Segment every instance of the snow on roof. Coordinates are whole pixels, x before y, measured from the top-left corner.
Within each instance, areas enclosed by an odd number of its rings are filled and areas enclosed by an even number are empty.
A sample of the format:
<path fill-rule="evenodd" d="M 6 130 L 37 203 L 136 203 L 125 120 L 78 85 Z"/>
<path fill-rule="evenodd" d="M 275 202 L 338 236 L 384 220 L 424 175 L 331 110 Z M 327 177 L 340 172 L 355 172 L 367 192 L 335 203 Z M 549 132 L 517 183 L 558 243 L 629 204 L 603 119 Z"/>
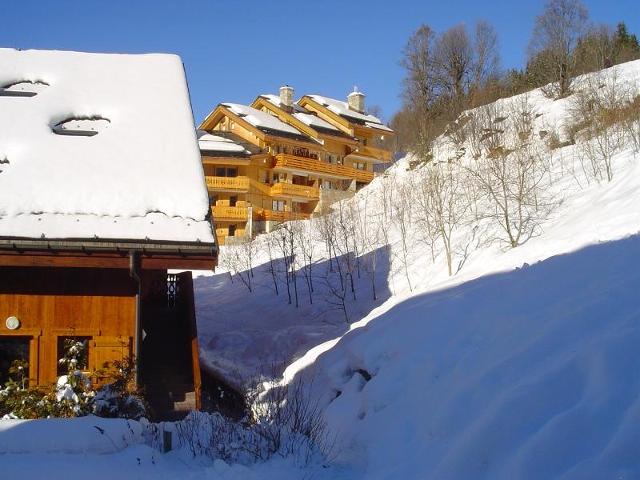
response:
<path fill-rule="evenodd" d="M 378 118 L 372 115 L 359 113 L 349 108 L 348 103 L 343 101 L 338 100 L 318 95 L 308 95 L 308 97 L 328 108 L 331 111 L 341 116 L 346 117 L 349 119 L 354 119 L 360 122 L 382 125 L 382 121 Z M 370 127 L 374 125 L 366 125 Z"/>
<path fill-rule="evenodd" d="M 315 127 L 323 129 L 332 130 L 340 133 L 340 130 L 324 120 L 315 115 L 309 113 L 295 112 L 293 116 L 302 122 L 311 127 Z"/>
<path fill-rule="evenodd" d="M 393 132 L 393 130 L 385 125 L 380 123 L 365 122 L 365 126 L 389 132 Z"/>
<path fill-rule="evenodd" d="M 339 129 L 328 122 L 311 113 L 311 112 L 296 104 L 294 104 L 294 112 L 291 114 L 300 121 L 313 128 L 314 127 L 322 129 L 335 131 L 339 133 Z M 276 106 L 281 107 L 280 97 L 278 95 L 270 94 L 262 94 L 260 96 Z"/>
<path fill-rule="evenodd" d="M 300 136 L 304 137 L 306 135 L 294 127 L 283 122 L 274 116 L 251 107 L 239 104 L 231 103 L 222 103 L 222 105 L 226 107 L 236 114 L 240 116 L 254 126 L 260 129 L 265 129 L 284 133 L 290 135 Z"/>
<path fill-rule="evenodd" d="M 215 242 L 207 217 L 209 207 L 183 66 L 178 56 L 161 54 L 139 55 L 95 54 L 74 52 L 0 49 L 0 90 L 16 84 L 26 91 L 37 90 L 34 95 L 0 95 L 0 158 L 3 162 L 0 174 L 0 237 L 146 240 Z M 153 130 L 153 140 L 141 132 Z"/>
<path fill-rule="evenodd" d="M 245 149 L 245 147 L 228 138 L 211 134 L 203 130 L 197 130 L 198 143 L 201 151 L 227 152 L 237 154 L 249 154 L 252 153 Z"/>

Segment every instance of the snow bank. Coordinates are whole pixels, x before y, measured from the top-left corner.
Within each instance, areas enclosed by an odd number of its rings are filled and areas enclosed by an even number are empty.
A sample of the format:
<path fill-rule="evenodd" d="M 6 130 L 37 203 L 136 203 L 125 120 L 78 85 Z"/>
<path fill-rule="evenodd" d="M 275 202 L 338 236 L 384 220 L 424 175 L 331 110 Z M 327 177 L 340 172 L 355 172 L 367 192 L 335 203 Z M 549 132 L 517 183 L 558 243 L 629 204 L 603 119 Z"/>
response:
<path fill-rule="evenodd" d="M 35 96 L 0 96 L 0 158 L 5 158 L 0 175 L 0 236 L 8 237 L 85 238 L 99 237 L 127 239 L 183 240 L 213 242 L 213 236 L 205 218 L 208 213 L 208 201 L 183 67 L 179 58 L 172 55 L 134 55 L 94 54 L 71 52 L 0 49 L 0 88 L 20 82 L 43 82 Z M 92 136 L 58 135 L 53 130 L 59 123 L 70 119 L 76 119 L 65 126 L 99 132 Z M 83 226 L 81 236 L 73 225 L 76 220 Z M 101 122 L 93 127 L 88 119 L 101 118 Z M 29 90 L 29 83 L 21 88 Z"/>
<path fill-rule="evenodd" d="M 456 234 L 455 244 L 470 246 L 461 272 L 449 278 L 441 251 L 433 261 L 428 247 L 421 242 L 415 223 L 409 233 L 408 272 L 414 287 L 410 290 L 401 261 L 399 233 L 391 221 L 389 228 L 388 268 L 379 280 L 390 293 L 381 304 L 362 305 L 343 335 L 327 339 L 333 330 L 326 316 L 312 317 L 309 308 L 297 309 L 283 304 L 282 299 L 259 292 L 271 282 L 265 265 L 256 268 L 256 293 L 246 294 L 240 282 L 230 283 L 226 274 L 196 280 L 199 315 L 216 303 L 218 319 L 199 329 L 209 341 L 202 344 L 207 356 L 216 356 L 227 372 L 244 369 L 274 350 L 289 354 L 292 361 L 285 371 L 284 382 L 299 374 L 312 376 L 317 393 L 323 397 L 326 418 L 339 437 L 339 461 L 358 470 L 366 479 L 425 478 L 464 479 L 558 478 L 567 479 L 640 477 L 640 462 L 637 457 L 640 387 L 637 347 L 640 337 L 640 308 L 636 299 L 640 281 L 635 264 L 640 252 L 640 162 L 630 145 L 620 150 L 613 160 L 615 172 L 612 182 L 587 181 L 580 165 L 581 151 L 576 145 L 570 145 L 553 150 L 551 195 L 560 200 L 551 216 L 544 219 L 534 237 L 513 250 L 494 240 L 501 232 L 485 220 L 461 227 Z M 542 129 L 564 136 L 571 99 L 551 101 L 536 90 L 527 94 L 535 115 L 534 138 L 542 139 Z M 408 158 L 359 192 L 354 201 L 360 209 L 391 185 L 396 192 L 416 176 Z M 438 160 L 473 161 L 469 150 L 461 152 L 444 136 L 437 145 Z M 640 61 L 614 67 L 619 79 L 638 91 Z M 516 97 L 497 102 L 507 112 L 523 98 Z M 300 334 L 306 329 L 317 336 Z"/>
<path fill-rule="evenodd" d="M 37 454 L 80 454 L 92 453 L 97 454 L 113 453 L 124 449 L 131 445 L 143 442 L 143 427 L 138 421 L 115 419 L 108 419 L 92 416 L 71 419 L 10 420 L 0 420 L 0 452 L 4 454 L 20 454 L 24 453 Z"/>

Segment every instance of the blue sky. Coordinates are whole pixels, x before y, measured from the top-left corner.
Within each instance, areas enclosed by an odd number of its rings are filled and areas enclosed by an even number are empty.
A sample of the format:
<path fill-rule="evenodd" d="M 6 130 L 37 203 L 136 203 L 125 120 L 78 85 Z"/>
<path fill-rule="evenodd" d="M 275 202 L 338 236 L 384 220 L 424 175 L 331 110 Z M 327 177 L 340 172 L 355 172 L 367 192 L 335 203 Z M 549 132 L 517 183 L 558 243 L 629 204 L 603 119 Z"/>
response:
<path fill-rule="evenodd" d="M 403 72 L 398 64 L 403 46 L 412 32 L 423 22 L 439 31 L 459 23 L 473 24 L 477 19 L 486 19 L 494 25 L 499 33 L 503 66 L 522 66 L 534 18 L 543 8 L 544 0 L 464 0 L 458 1 L 384 0 L 297 0 L 206 0 L 202 1 L 98 0 L 15 1 L 0 0 L 0 46 L 8 47 L 132 53 L 153 52 L 170 52 L 179 54 L 185 63 L 196 122 L 200 121 L 220 101 L 249 102 L 259 93 L 276 92 L 279 86 L 286 83 L 295 87 L 296 95 L 313 92 L 342 99 L 356 85 L 367 94 L 367 102 L 381 107 L 386 120 L 400 107 L 399 94 Z M 637 0 L 585 1 L 593 21 L 612 23 L 624 19 L 632 32 L 640 33 L 640 17 L 637 12 Z"/>

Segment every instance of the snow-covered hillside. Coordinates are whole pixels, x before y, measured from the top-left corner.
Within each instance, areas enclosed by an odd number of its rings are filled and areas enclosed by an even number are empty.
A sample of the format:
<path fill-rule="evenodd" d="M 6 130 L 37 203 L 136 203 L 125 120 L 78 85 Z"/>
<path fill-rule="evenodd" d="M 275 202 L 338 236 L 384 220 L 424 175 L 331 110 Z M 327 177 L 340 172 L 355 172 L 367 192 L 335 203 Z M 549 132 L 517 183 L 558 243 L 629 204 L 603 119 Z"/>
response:
<path fill-rule="evenodd" d="M 420 232 L 419 209 L 412 212 L 405 244 L 394 212 L 390 213 L 387 233 L 379 237 L 379 288 L 383 293 L 378 302 L 369 302 L 366 276 L 361 277 L 350 325 L 326 320 L 340 318 L 334 310 L 324 316 L 316 314 L 333 305 L 319 301 L 296 309 L 274 294 L 264 256 L 258 252 L 254 293 L 249 293 L 237 279 L 231 284 L 228 272 L 197 280 L 199 325 L 206 361 L 232 381 L 263 363 L 287 356 L 295 361 L 285 371 L 285 383 L 299 373 L 314 377 L 316 392 L 323 396 L 330 425 L 339 433 L 339 461 L 359 468 L 369 478 L 631 478 L 640 474 L 640 464 L 633 453 L 638 441 L 638 362 L 633 353 L 640 337 L 640 303 L 636 298 L 638 279 L 634 261 L 640 248 L 640 163 L 629 138 L 613 153 L 613 180 L 595 179 L 585 161 L 585 139 L 569 144 L 569 113 L 578 102 L 575 96 L 553 102 L 537 91 L 525 95 L 533 120 L 532 145 L 547 158 L 543 196 L 553 204 L 532 228 L 531 238 L 516 248 L 509 248 L 496 221 L 485 216 L 462 225 L 454 231 L 454 265 L 462 268 L 449 278 L 442 248 L 436 246 L 435 259 Z M 380 204 L 382 196 L 405 191 L 415 206 L 416 182 L 423 167 L 406 158 L 362 191 L 353 201 L 359 211 Z M 578 90 L 592 84 L 603 93 L 612 77 L 626 94 L 637 95 L 640 62 L 633 62 L 577 80 Z M 475 162 L 470 136 L 458 146 L 447 135 L 438 142 L 434 161 Z M 508 114 L 494 121 L 501 124 L 507 148 L 516 110 L 525 96 L 503 100 L 488 108 Z M 371 225 L 376 214 L 363 215 Z M 347 334 L 330 337 L 339 330 L 349 330 Z M 549 149 L 549 135 L 558 143 Z M 326 254 L 319 261 L 326 268 Z"/>
<path fill-rule="evenodd" d="M 579 96 L 553 101 L 535 91 L 464 114 L 457 125 L 437 142 L 432 163 L 405 158 L 349 200 L 337 205 L 333 224 L 320 219 L 294 223 L 296 238 L 313 244 L 313 294 L 307 291 L 303 251 L 295 251 L 299 307 L 289 303 L 284 280 L 289 269 L 278 250 L 277 233 L 259 237 L 252 252 L 253 277 L 232 261 L 213 275 L 202 274 L 195 282 L 200 347 L 205 365 L 239 387 L 257 373 L 264 376 L 284 374 L 266 387 L 276 388 L 297 379 L 309 379 L 336 444 L 325 464 L 313 463 L 306 470 L 288 458 L 245 466 L 191 459 L 184 450 L 158 457 L 150 447 L 136 443 L 110 457 L 134 466 L 125 473 L 150 478 L 185 476 L 218 478 L 481 479 L 538 479 L 639 478 L 640 360 L 636 350 L 640 340 L 640 275 L 636 266 L 640 251 L 640 155 L 632 136 L 640 131 L 638 118 L 623 130 L 614 125 L 618 143 L 612 146 L 610 182 L 589 158 L 599 138 L 587 139 L 584 129 L 571 129 Z M 533 159 L 533 170 L 525 170 L 527 195 L 506 226 L 493 198 L 469 178 L 484 179 L 491 160 L 510 161 L 516 169 Z M 442 238 L 425 219 L 423 182 L 434 180 L 432 172 L 457 173 L 463 181 L 447 204 L 452 272 L 449 276 Z M 575 88 L 607 97 L 613 79 L 622 98 L 640 94 L 640 60 L 578 79 Z M 41 465 L 59 465 L 58 455 L 0 455 L 0 471 L 18 472 Z M 511 249 L 506 227 L 524 231 L 516 247 Z M 224 247 L 223 262 L 243 251 Z M 104 458 L 89 452 L 92 465 L 104 465 Z M 327 236 L 334 242 L 331 258 L 327 250 Z M 240 278 L 251 279 L 251 292 Z M 308 236 L 314 229 L 326 235 Z M 269 262 L 268 245 L 275 249 Z"/>

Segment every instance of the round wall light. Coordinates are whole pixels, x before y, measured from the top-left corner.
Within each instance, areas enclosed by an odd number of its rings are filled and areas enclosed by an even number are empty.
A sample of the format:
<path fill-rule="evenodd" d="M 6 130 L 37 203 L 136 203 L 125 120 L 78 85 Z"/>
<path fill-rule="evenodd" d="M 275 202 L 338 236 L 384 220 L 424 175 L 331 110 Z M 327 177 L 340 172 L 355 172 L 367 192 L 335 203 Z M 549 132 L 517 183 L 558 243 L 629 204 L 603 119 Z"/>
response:
<path fill-rule="evenodd" d="M 10 330 L 15 330 L 19 328 L 20 326 L 20 321 L 17 317 L 13 316 L 11 316 L 6 319 L 5 323 L 6 327 Z"/>

